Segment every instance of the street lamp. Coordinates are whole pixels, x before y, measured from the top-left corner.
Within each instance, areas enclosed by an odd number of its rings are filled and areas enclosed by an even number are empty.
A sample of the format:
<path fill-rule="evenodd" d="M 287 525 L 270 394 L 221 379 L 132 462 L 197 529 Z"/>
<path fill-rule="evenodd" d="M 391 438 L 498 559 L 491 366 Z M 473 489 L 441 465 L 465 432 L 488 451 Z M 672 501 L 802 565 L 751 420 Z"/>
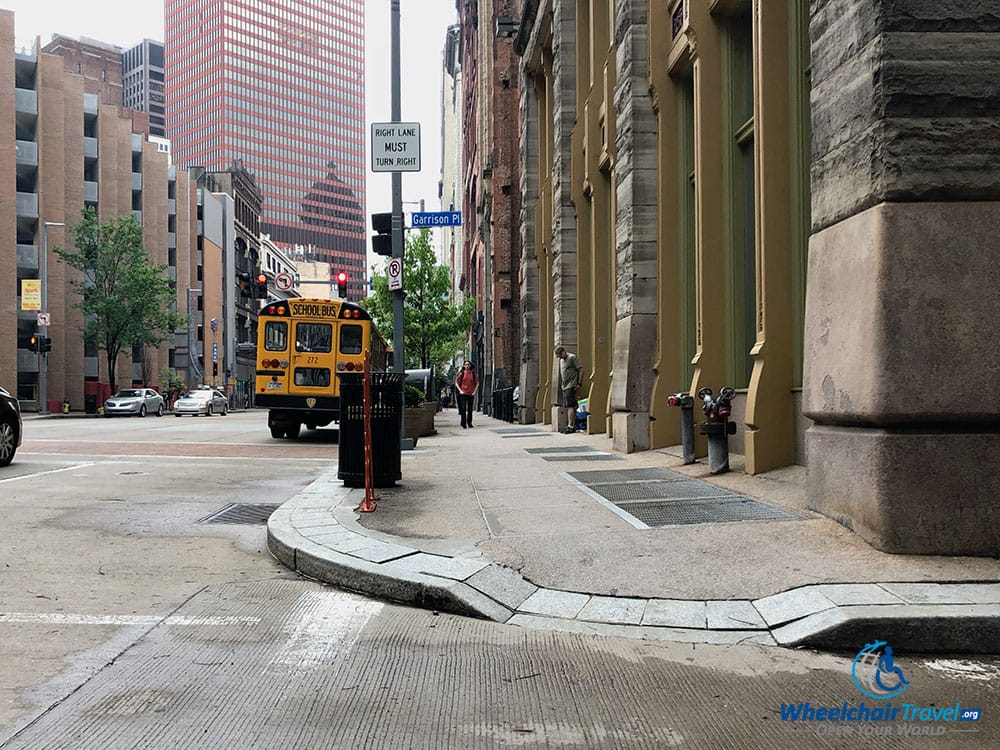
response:
<path fill-rule="evenodd" d="M 50 226 L 65 227 L 65 223 L 44 221 L 41 224 L 41 246 L 40 269 L 41 293 L 41 313 L 47 313 L 47 229 Z M 44 414 L 48 413 L 47 408 L 47 356 L 39 352 L 40 392 L 40 413 Z"/>

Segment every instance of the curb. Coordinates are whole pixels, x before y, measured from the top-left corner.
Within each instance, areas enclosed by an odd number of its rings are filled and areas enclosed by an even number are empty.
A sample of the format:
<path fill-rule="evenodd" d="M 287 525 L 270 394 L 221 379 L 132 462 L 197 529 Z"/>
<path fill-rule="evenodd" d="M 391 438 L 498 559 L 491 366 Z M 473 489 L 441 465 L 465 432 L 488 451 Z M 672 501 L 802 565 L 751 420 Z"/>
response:
<path fill-rule="evenodd" d="M 1000 582 L 885 582 L 805 585 L 755 600 L 680 600 L 624 598 L 539 588 L 511 568 L 495 563 L 474 550 L 451 557 L 422 551 L 406 540 L 363 529 L 353 508 L 362 502 L 364 490 L 345 488 L 332 470 L 273 512 L 267 524 L 267 546 L 275 558 L 290 569 L 327 584 L 387 601 L 531 628 L 642 639 L 729 645 L 741 643 L 852 652 L 875 636 L 909 650 L 930 653 L 1000 653 Z"/>

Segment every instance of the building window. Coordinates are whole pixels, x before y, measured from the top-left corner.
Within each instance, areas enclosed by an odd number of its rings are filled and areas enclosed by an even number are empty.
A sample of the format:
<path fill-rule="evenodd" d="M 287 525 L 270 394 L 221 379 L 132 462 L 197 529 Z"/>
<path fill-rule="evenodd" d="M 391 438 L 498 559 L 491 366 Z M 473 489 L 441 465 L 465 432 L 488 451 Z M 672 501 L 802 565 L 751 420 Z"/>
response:
<path fill-rule="evenodd" d="M 727 83 L 729 104 L 727 116 L 730 143 L 728 156 L 731 229 L 729 255 L 729 274 L 731 282 L 729 317 L 729 334 L 731 345 L 731 381 L 738 388 L 748 387 L 753 364 L 750 352 L 756 341 L 758 300 L 756 291 L 755 188 L 753 62 L 752 19 L 748 12 L 731 18 L 728 23 L 727 35 L 728 79 Z"/>

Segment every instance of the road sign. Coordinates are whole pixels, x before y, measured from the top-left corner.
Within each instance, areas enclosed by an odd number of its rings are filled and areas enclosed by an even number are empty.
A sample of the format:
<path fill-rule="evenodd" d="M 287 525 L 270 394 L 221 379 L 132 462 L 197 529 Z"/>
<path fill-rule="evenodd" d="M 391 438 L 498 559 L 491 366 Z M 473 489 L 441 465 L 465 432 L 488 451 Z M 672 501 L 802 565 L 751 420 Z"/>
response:
<path fill-rule="evenodd" d="M 462 226 L 461 212 L 453 211 L 447 212 L 415 212 L 411 214 L 411 228 L 426 227 L 449 226 Z"/>
<path fill-rule="evenodd" d="M 218 343 L 213 343 L 212 350 L 212 362 L 218 362 Z"/>
<path fill-rule="evenodd" d="M 403 289 L 402 266 L 402 260 L 398 258 L 391 258 L 387 264 L 388 274 L 388 287 L 391 291 Z"/>
<path fill-rule="evenodd" d="M 372 123 L 371 129 L 372 172 L 417 172 L 421 170 L 420 157 L 420 124 L 415 122 L 392 122 L 388 123 Z"/>
<path fill-rule="evenodd" d="M 37 316 L 37 325 L 40 327 L 46 327 L 50 325 L 50 317 L 48 313 L 44 313 L 40 312 Z"/>
<path fill-rule="evenodd" d="M 282 271 L 275 276 L 275 286 L 278 291 L 289 291 L 293 285 L 293 279 L 291 274 Z"/>

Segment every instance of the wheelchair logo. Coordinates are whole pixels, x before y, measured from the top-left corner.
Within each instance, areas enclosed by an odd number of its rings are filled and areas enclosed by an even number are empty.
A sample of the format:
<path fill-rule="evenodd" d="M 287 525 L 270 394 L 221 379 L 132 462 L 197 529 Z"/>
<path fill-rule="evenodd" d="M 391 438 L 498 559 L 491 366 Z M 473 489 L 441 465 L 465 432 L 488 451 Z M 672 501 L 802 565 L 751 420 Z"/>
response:
<path fill-rule="evenodd" d="M 900 695 L 908 688 L 910 683 L 905 677 L 901 668 L 894 663 L 892 647 L 883 641 L 876 641 L 866 645 L 856 656 L 852 665 L 852 677 L 857 688 L 868 697 L 878 700 L 887 700 Z"/>

